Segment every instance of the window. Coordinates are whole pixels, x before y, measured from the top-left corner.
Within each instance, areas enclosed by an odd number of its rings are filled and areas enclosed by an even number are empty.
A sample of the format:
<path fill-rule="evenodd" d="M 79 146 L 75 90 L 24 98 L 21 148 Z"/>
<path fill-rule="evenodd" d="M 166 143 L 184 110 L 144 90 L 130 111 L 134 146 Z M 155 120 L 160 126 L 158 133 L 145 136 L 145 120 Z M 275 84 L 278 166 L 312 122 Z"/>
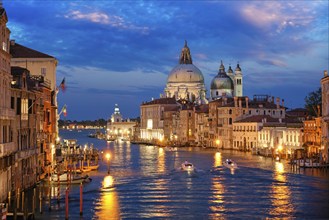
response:
<path fill-rule="evenodd" d="M 242 84 L 242 80 L 241 79 L 237 79 L 237 85 L 241 85 Z"/>
<path fill-rule="evenodd" d="M 153 120 L 152 119 L 148 119 L 147 122 L 147 129 L 152 129 L 153 127 Z"/>
<path fill-rule="evenodd" d="M 4 41 L 2 46 L 4 51 L 7 51 L 7 46 L 6 41 L 5 43 Z"/>
<path fill-rule="evenodd" d="M 229 123 L 231 126 L 232 122 L 232 118 L 229 118 Z"/>
<path fill-rule="evenodd" d="M 20 115 L 21 113 L 21 98 L 17 98 L 16 101 L 16 115 Z"/>
<path fill-rule="evenodd" d="M 41 74 L 42 76 L 46 76 L 46 69 L 47 68 L 43 67 L 41 69 Z"/>
<path fill-rule="evenodd" d="M 32 114 L 33 113 L 32 109 L 33 111 L 33 105 L 32 107 L 33 104 L 32 99 L 28 99 L 28 114 Z"/>
<path fill-rule="evenodd" d="M 15 107 L 15 97 L 11 97 L 11 109 L 14 109 Z"/>
<path fill-rule="evenodd" d="M 216 96 L 218 96 L 218 91 L 216 91 Z"/>

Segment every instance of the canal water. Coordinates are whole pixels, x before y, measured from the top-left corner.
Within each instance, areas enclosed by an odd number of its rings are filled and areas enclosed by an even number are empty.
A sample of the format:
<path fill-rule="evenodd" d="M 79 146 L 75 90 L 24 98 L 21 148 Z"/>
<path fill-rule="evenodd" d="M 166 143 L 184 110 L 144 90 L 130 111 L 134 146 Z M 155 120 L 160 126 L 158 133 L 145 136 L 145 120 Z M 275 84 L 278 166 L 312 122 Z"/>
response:
<path fill-rule="evenodd" d="M 190 148 L 182 148 L 175 151 L 170 151 L 154 146 L 139 145 L 122 142 L 118 143 L 95 139 L 87 136 L 91 130 L 74 131 L 60 130 L 61 139 L 77 139 L 80 145 L 93 143 L 94 147 L 111 154 L 110 163 L 106 161 L 100 161 L 100 166 L 98 171 L 89 172 L 92 182 L 84 184 L 83 191 L 83 216 L 79 216 L 79 186 L 71 186 L 69 197 L 69 219 L 221 219 L 249 219 L 280 218 L 315 219 L 329 219 L 329 171 L 313 169 L 301 170 L 292 170 L 289 164 L 285 161 L 277 162 L 270 159 L 241 152 L 223 151 L 217 154 L 215 149 Z M 45 199 L 42 207 L 43 213 L 36 213 L 36 219 L 65 219 L 65 207 L 64 196 L 65 186 L 61 186 L 61 197 L 59 205 L 54 192 L 50 205 L 51 211 L 49 211 L 49 200 Z M 196 172 L 188 173 L 180 170 L 180 165 L 186 160 L 193 163 L 196 168 Z M 222 161 L 230 157 L 238 163 L 238 169 L 232 170 L 222 166 Z M 105 179 L 112 179 L 114 184 L 112 188 L 103 190 L 102 185 Z"/>

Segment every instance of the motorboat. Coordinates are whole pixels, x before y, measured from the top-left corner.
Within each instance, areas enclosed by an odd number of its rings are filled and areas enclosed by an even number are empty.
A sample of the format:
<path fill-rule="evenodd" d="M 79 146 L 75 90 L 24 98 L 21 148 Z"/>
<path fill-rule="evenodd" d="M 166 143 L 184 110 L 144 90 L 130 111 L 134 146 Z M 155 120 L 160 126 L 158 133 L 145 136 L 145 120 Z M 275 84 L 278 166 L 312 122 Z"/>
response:
<path fill-rule="evenodd" d="M 224 166 L 231 169 L 238 168 L 237 163 L 230 159 L 226 159 L 223 163 Z"/>
<path fill-rule="evenodd" d="M 74 173 L 67 173 L 67 172 L 60 174 L 56 174 L 56 173 L 51 175 L 50 179 L 53 184 L 55 184 L 59 182 L 61 184 L 68 184 L 66 183 L 75 184 L 86 183 L 91 181 L 91 177 L 90 179 L 88 175 L 82 175 Z"/>
<path fill-rule="evenodd" d="M 193 164 L 187 161 L 185 161 L 185 162 L 181 164 L 181 170 L 191 172 L 195 170 L 193 169 L 195 169 Z"/>

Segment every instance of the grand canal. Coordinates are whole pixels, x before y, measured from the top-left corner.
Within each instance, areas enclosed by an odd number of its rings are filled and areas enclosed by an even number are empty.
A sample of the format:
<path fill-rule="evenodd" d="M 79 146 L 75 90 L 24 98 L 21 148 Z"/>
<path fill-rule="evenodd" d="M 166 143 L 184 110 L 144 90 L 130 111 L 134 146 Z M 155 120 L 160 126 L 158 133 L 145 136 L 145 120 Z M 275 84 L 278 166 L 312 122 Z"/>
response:
<path fill-rule="evenodd" d="M 295 171 L 291 170 L 290 166 L 286 161 L 276 162 L 271 159 L 240 152 L 224 151 L 217 155 L 215 149 L 183 148 L 175 152 L 169 151 L 153 146 L 108 142 L 87 137 L 89 130 L 80 132 L 72 131 L 59 131 L 62 139 L 77 139 L 79 144 L 93 143 L 96 148 L 111 153 L 110 166 L 110 176 L 114 178 L 114 187 L 106 191 L 101 190 L 103 181 L 108 175 L 108 165 L 106 161 L 101 161 L 99 170 L 89 173 L 93 181 L 84 185 L 84 205 L 83 216 L 79 217 L 79 186 L 73 186 L 70 191 L 69 219 L 141 219 L 145 218 L 156 219 L 249 219 L 280 218 L 329 219 L 329 171 L 312 169 Z M 37 219 L 65 219 L 64 197 L 59 204 L 57 204 L 55 199 L 50 203 L 51 211 L 48 210 L 49 202 L 43 202 L 43 214 L 37 213 Z M 192 162 L 198 170 L 194 174 L 180 171 L 179 166 L 186 160 Z M 222 161 L 227 158 L 232 158 L 238 163 L 239 168 L 233 171 L 222 166 Z M 64 195 L 65 185 L 61 189 L 61 194 Z"/>

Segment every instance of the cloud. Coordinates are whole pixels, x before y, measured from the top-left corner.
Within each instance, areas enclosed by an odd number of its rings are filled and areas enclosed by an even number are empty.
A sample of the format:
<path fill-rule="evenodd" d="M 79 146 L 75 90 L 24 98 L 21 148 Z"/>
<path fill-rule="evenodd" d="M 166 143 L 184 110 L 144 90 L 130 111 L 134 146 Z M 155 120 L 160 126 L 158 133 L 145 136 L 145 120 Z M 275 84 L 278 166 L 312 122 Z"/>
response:
<path fill-rule="evenodd" d="M 289 3 L 281 1 L 271 1 L 257 2 L 255 1 L 250 4 L 245 5 L 241 9 L 241 13 L 244 18 L 252 24 L 260 28 L 267 30 L 275 30 L 270 34 L 281 33 L 286 29 L 290 27 L 295 28 L 302 27 L 300 26 L 306 27 L 315 20 L 315 14 L 313 13 L 314 7 L 312 4 L 306 4 L 302 1 L 289 2 Z"/>
<path fill-rule="evenodd" d="M 149 32 L 149 28 L 144 26 L 145 27 L 140 27 L 129 23 L 125 21 L 122 17 L 114 15 L 109 15 L 106 13 L 98 11 L 84 13 L 78 10 L 73 10 L 64 15 L 65 18 L 75 20 L 82 20 L 109 26 L 120 29 L 128 30 L 137 31 L 143 34 L 148 34 Z"/>

